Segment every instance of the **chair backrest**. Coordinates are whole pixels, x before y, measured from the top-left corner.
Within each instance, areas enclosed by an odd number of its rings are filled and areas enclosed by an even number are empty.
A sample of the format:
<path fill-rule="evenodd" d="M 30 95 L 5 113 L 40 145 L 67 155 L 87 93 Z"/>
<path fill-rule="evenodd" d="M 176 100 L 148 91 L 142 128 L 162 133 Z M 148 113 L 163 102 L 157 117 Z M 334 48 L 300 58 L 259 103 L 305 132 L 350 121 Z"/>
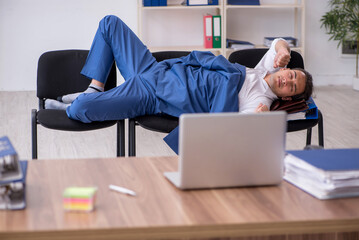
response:
<path fill-rule="evenodd" d="M 162 51 L 158 52 L 153 52 L 152 54 L 156 59 L 159 62 L 164 60 L 167 59 L 177 58 L 185 56 L 191 53 L 189 52 L 191 51 Z"/>
<path fill-rule="evenodd" d="M 38 63 L 37 76 L 37 96 L 40 101 L 45 98 L 50 98 L 55 99 L 59 96 L 67 94 L 86 90 L 91 80 L 88 78 L 80 74 L 81 70 L 85 63 L 89 52 L 88 50 L 60 50 L 58 51 L 52 51 L 46 52 L 40 56 Z M 117 83 L 116 74 L 116 67 L 114 63 L 108 77 L 105 87 L 106 90 L 116 87 Z"/>
<path fill-rule="evenodd" d="M 238 63 L 245 66 L 250 68 L 254 68 L 264 55 L 267 51 L 269 49 L 263 48 L 257 48 L 253 49 L 247 49 L 236 51 L 230 54 L 228 60 L 233 63 Z M 291 53 L 291 59 L 288 65 L 286 66 L 289 68 L 300 68 L 304 69 L 304 62 L 302 56 L 297 52 L 292 50 Z"/>

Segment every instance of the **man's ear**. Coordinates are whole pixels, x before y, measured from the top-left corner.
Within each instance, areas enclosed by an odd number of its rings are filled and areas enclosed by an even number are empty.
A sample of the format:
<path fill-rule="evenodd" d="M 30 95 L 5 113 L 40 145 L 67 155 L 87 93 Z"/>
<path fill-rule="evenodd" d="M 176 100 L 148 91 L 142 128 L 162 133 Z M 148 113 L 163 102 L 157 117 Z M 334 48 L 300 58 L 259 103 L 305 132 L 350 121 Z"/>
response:
<path fill-rule="evenodd" d="M 289 101 L 292 100 L 292 97 L 282 97 L 281 100 L 285 101 Z"/>

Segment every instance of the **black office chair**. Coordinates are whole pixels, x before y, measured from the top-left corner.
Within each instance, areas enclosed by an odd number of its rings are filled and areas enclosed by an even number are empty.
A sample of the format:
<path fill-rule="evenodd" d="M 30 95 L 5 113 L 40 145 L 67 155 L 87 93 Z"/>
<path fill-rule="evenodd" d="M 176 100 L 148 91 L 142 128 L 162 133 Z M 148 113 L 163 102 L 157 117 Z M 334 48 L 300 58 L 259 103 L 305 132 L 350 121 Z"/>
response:
<path fill-rule="evenodd" d="M 39 110 L 32 109 L 31 115 L 32 137 L 32 158 L 37 160 L 37 123 L 47 128 L 68 131 L 87 131 L 109 127 L 117 124 L 117 156 L 125 156 L 125 147 L 124 120 L 116 121 L 109 121 L 88 123 L 84 123 L 69 119 L 65 111 L 61 110 L 45 109 L 44 106 L 45 99 L 55 99 L 59 96 L 67 94 L 86 90 L 91 80 L 79 74 L 86 60 L 89 51 L 85 50 L 61 50 L 47 52 L 41 55 L 38 62 L 37 77 L 37 96 L 39 100 Z M 114 63 L 105 86 L 105 90 L 116 87 L 116 67 Z"/>
<path fill-rule="evenodd" d="M 178 126 L 179 122 L 179 118 L 163 114 L 157 115 L 148 115 L 140 116 L 135 118 L 129 119 L 129 129 L 128 144 L 129 156 L 136 156 L 136 126 L 138 125 L 148 130 L 164 133 L 168 133 Z M 176 58 L 188 55 L 191 52 L 187 51 L 164 51 L 160 52 L 156 52 L 152 53 L 155 58 L 159 62 L 166 59 Z"/>
<path fill-rule="evenodd" d="M 318 108 L 318 119 L 305 119 L 288 121 L 287 128 L 287 132 L 290 132 L 303 130 L 307 130 L 306 146 L 311 145 L 312 128 L 318 124 L 318 138 L 319 146 L 324 147 L 323 124 L 323 118 L 322 114 Z M 267 51 L 269 49 L 263 48 L 258 49 L 247 49 L 236 51 L 230 54 L 228 60 L 233 63 L 238 63 L 245 66 L 250 68 L 254 68 Z M 291 59 L 287 67 L 290 68 L 304 68 L 304 62 L 302 57 L 299 53 L 295 51 L 291 51 Z"/>

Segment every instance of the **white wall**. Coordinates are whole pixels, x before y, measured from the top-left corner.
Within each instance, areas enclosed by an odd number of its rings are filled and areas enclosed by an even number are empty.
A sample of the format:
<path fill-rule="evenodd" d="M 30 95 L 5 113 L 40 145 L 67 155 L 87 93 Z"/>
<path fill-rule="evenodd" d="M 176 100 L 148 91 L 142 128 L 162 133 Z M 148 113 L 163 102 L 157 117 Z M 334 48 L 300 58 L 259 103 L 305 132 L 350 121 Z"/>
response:
<path fill-rule="evenodd" d="M 319 27 L 321 26 L 320 19 L 329 9 L 328 4 L 329 0 L 307 0 L 306 15 L 306 60 L 305 64 L 307 70 L 311 72 L 316 85 L 325 85 L 329 84 L 338 85 L 343 84 L 352 85 L 352 78 L 355 73 L 355 59 L 353 56 L 349 57 L 343 57 L 340 53 L 340 49 L 337 49 L 337 41 L 330 41 L 328 40 L 330 36 L 325 33 L 325 29 Z"/>
<path fill-rule="evenodd" d="M 112 14 L 119 16 L 137 33 L 137 0 L 0 0 L 0 91 L 36 90 L 36 71 L 38 58 L 44 51 L 59 49 L 71 49 L 75 48 L 84 49 L 89 48 L 100 19 L 105 15 Z M 327 11 L 328 0 L 318 0 L 312 1 L 306 0 L 306 67 L 313 75 L 315 85 L 332 84 L 351 84 L 351 79 L 355 71 L 355 58 L 341 58 L 336 42 L 328 41 L 329 37 L 320 26 L 320 17 Z M 166 26 L 167 32 L 166 37 L 159 35 L 158 38 L 170 41 L 173 32 L 179 29 Z M 176 13 L 169 11 L 169 15 L 178 14 L 178 19 L 183 22 L 191 18 L 191 15 L 183 16 L 183 11 Z M 163 28 L 168 23 L 158 22 L 158 27 Z M 268 26 L 260 26 L 264 29 L 272 27 L 268 22 Z M 194 39 L 200 39 L 196 34 Z"/>
<path fill-rule="evenodd" d="M 100 19 L 106 15 L 113 14 L 121 17 L 136 33 L 137 29 L 137 1 L 133 0 L 0 0 L 0 90 L 12 91 L 23 90 L 36 90 L 36 79 L 37 61 L 40 55 L 45 51 L 61 49 L 89 49 Z"/>

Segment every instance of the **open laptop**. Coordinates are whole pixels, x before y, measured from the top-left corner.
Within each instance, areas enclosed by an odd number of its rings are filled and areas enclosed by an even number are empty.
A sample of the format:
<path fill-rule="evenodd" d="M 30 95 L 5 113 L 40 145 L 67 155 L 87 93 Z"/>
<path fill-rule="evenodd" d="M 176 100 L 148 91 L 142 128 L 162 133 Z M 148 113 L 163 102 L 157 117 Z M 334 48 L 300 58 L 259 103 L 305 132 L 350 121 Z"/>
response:
<path fill-rule="evenodd" d="M 282 181 L 283 171 L 283 161 L 285 152 L 286 112 L 267 112 L 262 114 L 217 113 L 184 114 L 180 116 L 179 141 L 179 172 L 165 172 L 164 174 L 177 188 L 184 189 L 215 188 L 245 186 L 270 185 L 278 184 Z"/>

